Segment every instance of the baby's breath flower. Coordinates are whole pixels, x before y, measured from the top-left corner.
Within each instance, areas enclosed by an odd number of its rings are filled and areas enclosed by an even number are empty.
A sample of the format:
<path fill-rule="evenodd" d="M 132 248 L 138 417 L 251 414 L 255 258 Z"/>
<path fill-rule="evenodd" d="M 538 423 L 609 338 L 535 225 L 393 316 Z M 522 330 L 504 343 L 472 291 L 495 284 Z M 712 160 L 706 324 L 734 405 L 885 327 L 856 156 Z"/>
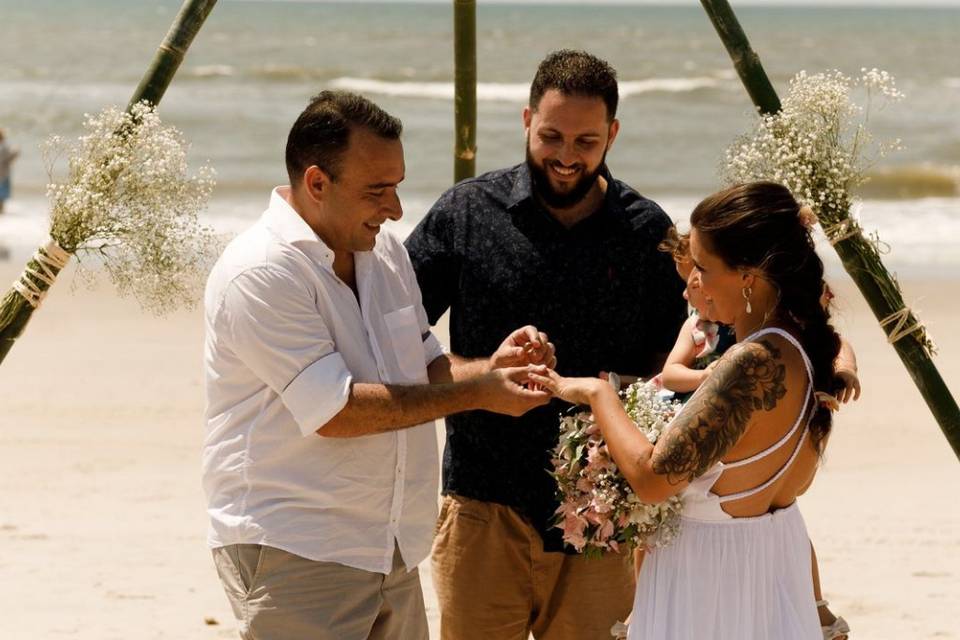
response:
<path fill-rule="evenodd" d="M 866 128 L 873 96 L 878 95 L 884 103 L 900 100 L 903 96 L 889 73 L 875 69 L 862 69 L 860 78 L 852 79 L 837 71 L 813 74 L 802 71 L 793 78 L 780 112 L 760 117 L 753 132 L 739 139 L 726 151 L 722 177 L 730 184 L 766 180 L 778 182 L 789 188 L 801 204 L 809 205 L 823 223 L 834 224 L 847 215 L 853 200 L 852 191 L 865 182 L 867 170 L 876 160 L 899 147 L 899 139 L 891 143 L 875 140 Z M 854 102 L 852 96 L 858 91 L 865 92 L 867 105 L 862 107 Z"/>
<path fill-rule="evenodd" d="M 51 177 L 47 192 L 52 204 L 51 237 L 65 250 L 78 256 L 81 278 L 89 277 L 92 271 L 84 266 L 84 258 L 96 257 L 122 295 L 134 295 L 144 308 L 161 315 L 181 306 L 192 305 L 199 297 L 208 268 L 219 252 L 220 244 L 212 229 L 200 224 L 198 217 L 214 187 L 214 171 L 208 166 L 201 167 L 195 176 L 189 176 L 186 159 L 187 145 L 179 131 L 162 123 L 155 110 L 144 102 L 126 112 L 112 107 L 94 115 L 86 115 L 85 134 L 69 150 L 57 136 L 49 140 L 44 150 Z M 67 175 L 62 182 L 52 177 L 57 154 L 69 151 Z"/>

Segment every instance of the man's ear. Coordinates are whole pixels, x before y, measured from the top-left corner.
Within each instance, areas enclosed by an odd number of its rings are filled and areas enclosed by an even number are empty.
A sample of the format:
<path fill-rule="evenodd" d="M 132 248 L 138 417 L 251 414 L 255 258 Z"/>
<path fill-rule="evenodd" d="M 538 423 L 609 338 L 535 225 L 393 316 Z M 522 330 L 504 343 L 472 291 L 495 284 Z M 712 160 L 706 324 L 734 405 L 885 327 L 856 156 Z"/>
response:
<path fill-rule="evenodd" d="M 620 127 L 619 120 L 615 118 L 609 125 L 608 135 L 607 150 L 609 151 L 612 146 L 617 135 Z"/>
<path fill-rule="evenodd" d="M 522 112 L 522 118 L 525 134 L 529 135 L 529 130 L 531 125 L 532 117 L 532 111 L 529 106 L 525 106 Z"/>
<path fill-rule="evenodd" d="M 329 191 L 329 187 L 332 181 L 329 175 L 316 165 L 312 165 L 304 171 L 302 178 L 303 190 L 308 197 L 316 202 L 322 201 Z"/>

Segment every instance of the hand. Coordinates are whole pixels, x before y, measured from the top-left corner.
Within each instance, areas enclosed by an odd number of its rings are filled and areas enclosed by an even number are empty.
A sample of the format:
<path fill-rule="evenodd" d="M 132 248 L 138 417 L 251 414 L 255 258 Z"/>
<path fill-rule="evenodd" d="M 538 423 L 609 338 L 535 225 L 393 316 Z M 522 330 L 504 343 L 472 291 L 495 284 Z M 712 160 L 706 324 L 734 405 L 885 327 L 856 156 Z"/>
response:
<path fill-rule="evenodd" d="M 844 388 L 839 391 L 836 395 L 837 399 L 842 403 L 846 403 L 852 400 L 859 400 L 861 393 L 861 387 L 859 379 L 855 371 L 845 368 L 836 370 L 836 376 L 843 382 Z"/>
<path fill-rule="evenodd" d="M 512 332 L 501 344 L 489 360 L 490 369 L 524 366 L 528 364 L 544 365 L 552 368 L 556 366 L 555 347 L 550 343 L 546 334 L 537 330 L 533 325 L 527 325 Z"/>
<path fill-rule="evenodd" d="M 551 394 L 547 390 L 528 388 L 529 376 L 533 368 L 533 364 L 521 367 L 515 367 L 497 368 L 477 378 L 475 382 L 479 385 L 480 408 L 498 413 L 514 416 L 519 416 L 536 407 L 548 403 L 551 398 Z"/>
<path fill-rule="evenodd" d="M 572 404 L 588 405 L 593 397 L 602 389 L 607 389 L 616 394 L 607 382 L 598 378 L 564 378 L 551 369 L 541 366 L 530 368 L 529 380 L 537 385 L 548 390 L 555 396 Z"/>

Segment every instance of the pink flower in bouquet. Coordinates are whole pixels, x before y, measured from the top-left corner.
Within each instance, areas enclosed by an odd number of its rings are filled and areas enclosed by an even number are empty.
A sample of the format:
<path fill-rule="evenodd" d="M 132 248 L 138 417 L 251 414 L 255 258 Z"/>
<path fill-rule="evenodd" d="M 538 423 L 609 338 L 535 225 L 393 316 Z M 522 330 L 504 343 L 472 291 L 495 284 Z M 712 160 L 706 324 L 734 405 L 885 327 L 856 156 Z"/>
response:
<path fill-rule="evenodd" d="M 586 542 L 584 532 L 587 526 L 587 521 L 573 513 L 566 513 L 562 522 L 562 527 L 565 541 L 572 545 L 577 549 L 582 549 Z"/>

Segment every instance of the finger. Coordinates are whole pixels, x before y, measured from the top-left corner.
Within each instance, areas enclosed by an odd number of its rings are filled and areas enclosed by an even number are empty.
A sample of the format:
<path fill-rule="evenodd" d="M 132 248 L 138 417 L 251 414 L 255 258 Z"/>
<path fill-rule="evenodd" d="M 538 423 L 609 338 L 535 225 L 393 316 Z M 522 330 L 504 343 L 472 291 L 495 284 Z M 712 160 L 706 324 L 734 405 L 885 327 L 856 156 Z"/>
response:
<path fill-rule="evenodd" d="M 861 386 L 860 384 L 859 379 L 855 381 L 854 386 L 854 400 L 859 400 L 859 399 L 861 395 Z"/>
<path fill-rule="evenodd" d="M 528 343 L 539 343 L 539 333 L 533 325 L 526 325 L 515 331 L 513 335 L 515 342 L 523 344 Z"/>
<path fill-rule="evenodd" d="M 549 370 L 545 367 L 541 365 L 527 365 L 525 366 L 512 367 L 503 369 L 503 370 L 509 380 L 516 382 L 525 382 L 528 378 L 528 373 L 535 372 L 543 376 L 549 376 Z"/>
<path fill-rule="evenodd" d="M 552 370 L 556 368 L 557 362 L 557 358 L 555 357 L 551 357 L 547 363 L 545 363 L 547 367 L 548 367 Z"/>
<path fill-rule="evenodd" d="M 528 375 L 528 379 L 539 386 L 552 392 L 555 392 L 557 388 L 556 382 L 550 378 L 531 371 Z"/>

